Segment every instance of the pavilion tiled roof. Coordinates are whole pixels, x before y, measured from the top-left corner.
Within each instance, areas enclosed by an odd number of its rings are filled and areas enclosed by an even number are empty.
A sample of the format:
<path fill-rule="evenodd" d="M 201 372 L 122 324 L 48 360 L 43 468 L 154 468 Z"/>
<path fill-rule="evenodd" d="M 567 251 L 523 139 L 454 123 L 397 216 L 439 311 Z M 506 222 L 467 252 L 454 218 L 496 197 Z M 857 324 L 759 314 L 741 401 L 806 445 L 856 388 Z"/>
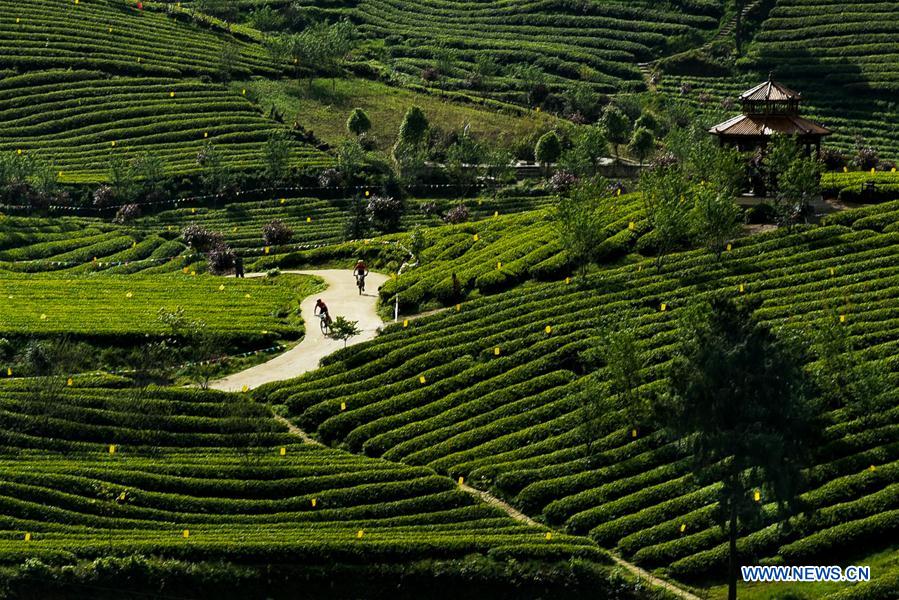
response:
<path fill-rule="evenodd" d="M 795 115 L 739 115 L 711 128 L 709 132 L 717 135 L 740 136 L 768 136 L 778 133 L 788 135 L 816 135 L 825 136 L 831 134 L 829 130 L 811 121 Z"/>
<path fill-rule="evenodd" d="M 770 79 L 741 94 L 740 100 L 747 101 L 782 101 L 797 100 L 801 99 L 801 94 L 792 90 L 777 82 Z"/>

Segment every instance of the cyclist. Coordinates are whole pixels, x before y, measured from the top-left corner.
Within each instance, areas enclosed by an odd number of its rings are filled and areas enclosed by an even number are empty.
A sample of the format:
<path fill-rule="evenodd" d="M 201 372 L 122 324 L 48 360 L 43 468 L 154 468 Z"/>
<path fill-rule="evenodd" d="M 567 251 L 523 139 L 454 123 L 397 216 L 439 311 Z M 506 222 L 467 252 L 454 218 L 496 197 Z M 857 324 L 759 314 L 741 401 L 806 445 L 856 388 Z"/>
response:
<path fill-rule="evenodd" d="M 325 322 L 327 326 L 330 326 L 331 322 L 329 311 L 327 306 L 322 299 L 317 299 L 314 310 L 314 315 L 321 315 Z"/>
<path fill-rule="evenodd" d="M 354 268 L 353 273 L 357 280 L 357 284 L 360 289 L 360 293 L 365 290 L 365 279 L 369 273 L 366 265 L 362 259 L 359 259 L 356 264 Z"/>

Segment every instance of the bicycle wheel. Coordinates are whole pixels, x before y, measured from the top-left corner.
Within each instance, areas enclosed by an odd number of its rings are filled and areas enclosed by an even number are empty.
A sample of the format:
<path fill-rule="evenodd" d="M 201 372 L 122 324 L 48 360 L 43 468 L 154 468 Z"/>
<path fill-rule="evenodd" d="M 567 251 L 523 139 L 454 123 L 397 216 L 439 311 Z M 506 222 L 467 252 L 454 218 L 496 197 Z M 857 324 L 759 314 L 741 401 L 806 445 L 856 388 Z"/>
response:
<path fill-rule="evenodd" d="M 323 334 L 327 334 L 328 330 L 328 326 L 327 321 L 325 318 L 320 318 L 320 327 L 321 331 Z"/>

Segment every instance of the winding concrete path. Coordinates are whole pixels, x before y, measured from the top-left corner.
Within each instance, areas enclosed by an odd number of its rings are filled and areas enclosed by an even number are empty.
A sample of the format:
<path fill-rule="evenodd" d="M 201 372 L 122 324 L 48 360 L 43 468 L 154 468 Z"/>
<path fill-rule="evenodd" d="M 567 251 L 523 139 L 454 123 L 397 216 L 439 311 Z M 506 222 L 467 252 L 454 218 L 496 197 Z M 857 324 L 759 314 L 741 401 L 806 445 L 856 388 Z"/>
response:
<path fill-rule="evenodd" d="M 389 278 L 371 271 L 366 282 L 366 292 L 360 296 L 354 278 L 349 270 L 318 270 L 298 271 L 289 270 L 282 273 L 312 275 L 322 278 L 328 288 L 306 298 L 301 302 L 301 311 L 305 324 L 306 335 L 297 346 L 268 361 L 211 383 L 210 387 L 218 390 L 239 392 L 245 389 L 252 389 L 265 383 L 297 377 L 318 367 L 322 358 L 343 347 L 343 342 L 326 337 L 320 332 L 318 319 L 313 316 L 315 303 L 318 298 L 322 298 L 330 310 L 332 318 L 342 316 L 352 321 L 357 321 L 362 333 L 350 340 L 350 344 L 358 343 L 375 337 L 379 328 L 384 324 L 376 310 L 378 297 L 377 290 Z M 260 277 L 264 273 L 252 273 L 246 277 Z"/>

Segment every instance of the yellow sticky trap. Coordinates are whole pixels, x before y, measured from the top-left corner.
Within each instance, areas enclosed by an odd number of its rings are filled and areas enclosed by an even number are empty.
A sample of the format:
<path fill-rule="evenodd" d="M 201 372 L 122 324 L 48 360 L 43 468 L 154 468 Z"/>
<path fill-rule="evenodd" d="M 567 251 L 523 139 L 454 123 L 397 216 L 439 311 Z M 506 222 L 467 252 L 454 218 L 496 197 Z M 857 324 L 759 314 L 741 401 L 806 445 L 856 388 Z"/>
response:
<path fill-rule="evenodd" d="M 629 230 L 634 231 L 636 227 L 635 222 L 631 221 L 628 226 Z"/>
<path fill-rule="evenodd" d="M 249 389 L 247 385 L 243 385 L 245 386 L 242 386 L 242 392 L 244 393 L 248 392 Z"/>
<path fill-rule="evenodd" d="M 363 538 L 364 534 L 364 531 L 360 529 L 361 530 L 358 530 L 356 535 L 357 539 L 359 539 Z"/>
<path fill-rule="evenodd" d="M 848 169 L 845 165 L 843 168 L 843 172 L 846 173 L 848 173 Z"/>
<path fill-rule="evenodd" d="M 458 304 L 456 306 L 456 312 L 460 312 L 461 308 L 461 306 L 462 305 Z"/>
<path fill-rule="evenodd" d="M 264 252 L 266 255 L 270 253 L 270 247 L 266 246 L 264 249 Z"/>
<path fill-rule="evenodd" d="M 545 538 L 547 541 L 552 540 L 552 532 L 546 532 L 545 537 Z"/>
<path fill-rule="evenodd" d="M 16 155 L 22 155 L 23 151 L 21 149 L 17 149 L 16 153 L 18 154 Z"/>
<path fill-rule="evenodd" d="M 872 167 L 870 172 L 872 175 L 875 174 L 876 169 L 873 167 Z"/>
<path fill-rule="evenodd" d="M 740 284 L 739 287 L 739 292 L 744 294 L 745 290 L 744 284 Z"/>
<path fill-rule="evenodd" d="M 111 144 L 112 147 L 115 147 L 116 145 L 116 141 L 112 141 Z"/>
<path fill-rule="evenodd" d="M 461 475 L 458 479 L 458 483 L 460 486 L 464 484 L 464 477 L 462 476 Z"/>
<path fill-rule="evenodd" d="M 12 370 L 11 368 L 7 368 L 7 376 L 12 376 Z"/>
<path fill-rule="evenodd" d="M 494 215 L 495 218 L 499 216 L 499 214 L 497 210 L 496 212 L 495 210 Z"/>
<path fill-rule="evenodd" d="M 306 221 L 307 223 L 311 223 L 312 222 L 312 218 L 311 217 L 307 217 Z"/>
<path fill-rule="evenodd" d="M 64 174 L 63 171 L 59 171 L 57 175 L 58 178 L 62 178 Z"/>
<path fill-rule="evenodd" d="M 220 290 L 218 291 L 224 291 L 225 287 L 224 284 L 221 284 L 218 289 Z"/>
<path fill-rule="evenodd" d="M 114 444 L 110 444 L 108 448 L 108 453 L 111 455 L 115 454 L 116 450 L 116 446 Z"/>
<path fill-rule="evenodd" d="M 286 447 L 281 447 L 279 451 L 280 456 L 286 456 Z"/>
<path fill-rule="evenodd" d="M 617 190 L 617 194 L 615 195 L 620 196 L 621 196 L 621 190 L 619 187 Z"/>
<path fill-rule="evenodd" d="M 501 350 L 500 347 L 495 347 L 494 350 L 494 354 L 495 356 L 499 356 L 501 354 Z"/>
<path fill-rule="evenodd" d="M 756 489 L 754 492 L 753 497 L 755 502 L 760 502 L 761 500 L 761 495 L 760 490 Z"/>
<path fill-rule="evenodd" d="M 242 95 L 246 96 L 247 91 L 246 89 L 242 89 Z"/>
<path fill-rule="evenodd" d="M 314 509 L 315 508 L 317 504 L 317 500 L 316 498 L 312 498 L 311 501 L 311 505 Z"/>
<path fill-rule="evenodd" d="M 343 411 L 347 410 L 346 409 L 346 404 L 345 402 L 341 402 L 340 406 L 340 410 Z"/>
<path fill-rule="evenodd" d="M 567 285 L 571 283 L 571 279 L 570 277 L 566 277 L 565 280 L 565 284 Z"/>
<path fill-rule="evenodd" d="M 403 321 L 403 326 L 404 328 L 408 327 L 409 323 L 408 319 L 407 319 Z"/>
<path fill-rule="evenodd" d="M 45 314 L 41 314 L 40 317 L 41 320 L 45 320 L 47 319 L 47 315 Z"/>
<path fill-rule="evenodd" d="M 371 191 L 367 190 L 365 192 L 365 197 L 369 197 L 370 196 L 370 192 Z"/>
<path fill-rule="evenodd" d="M 638 434 L 638 433 L 637 429 L 632 429 L 631 434 L 632 438 L 636 438 Z"/>
<path fill-rule="evenodd" d="M 190 270 L 189 269 L 188 267 L 184 267 L 182 270 L 182 271 L 184 274 L 188 274 Z"/>
<path fill-rule="evenodd" d="M 552 327 L 549 325 L 548 324 L 545 328 L 545 333 L 547 334 L 551 334 L 552 332 Z"/>
<path fill-rule="evenodd" d="M 839 319 L 841 324 L 846 322 L 846 315 L 840 315 Z"/>
<path fill-rule="evenodd" d="M 175 92 L 173 91 L 170 92 L 170 97 L 173 98 L 175 97 Z"/>
<path fill-rule="evenodd" d="M 135 240 L 132 244 L 132 248 L 136 248 L 137 244 L 137 243 Z"/>
<path fill-rule="evenodd" d="M 72 387 L 74 382 L 73 381 L 73 377 L 72 379 L 71 377 L 67 379 L 67 385 L 68 387 Z"/>
<path fill-rule="evenodd" d="M 871 472 L 875 472 L 876 470 L 876 468 L 874 464 L 870 465 L 868 470 Z"/>
<path fill-rule="evenodd" d="M 188 529 L 184 529 L 182 533 L 183 538 L 189 538 L 190 534 L 189 530 Z"/>
<path fill-rule="evenodd" d="M 896 167 L 892 167 L 891 169 L 891 173 L 895 173 L 897 172 L 897 168 Z"/>
<path fill-rule="evenodd" d="M 730 252 L 732 249 L 732 244 L 728 243 L 726 247 L 726 251 Z"/>
<path fill-rule="evenodd" d="M 421 384 L 425 384 L 426 383 L 426 379 L 423 375 L 419 377 L 419 381 Z"/>
<path fill-rule="evenodd" d="M 196 214 L 196 212 L 197 212 L 195 207 L 190 209 L 192 214 Z"/>
<path fill-rule="evenodd" d="M 497 268 L 498 270 L 502 268 L 502 264 L 501 262 L 497 262 Z"/>
<path fill-rule="evenodd" d="M 32 535 L 30 532 L 26 532 L 24 536 L 24 541 L 26 542 L 30 542 L 32 539 Z"/>
<path fill-rule="evenodd" d="M 281 198 L 280 200 L 280 204 L 284 205 L 286 203 L 286 199 L 285 198 Z"/>
<path fill-rule="evenodd" d="M 473 235 L 473 239 L 475 242 L 479 241 L 479 236 L 477 233 Z"/>
<path fill-rule="evenodd" d="M 190 275 L 192 276 L 196 276 L 196 272 L 195 270 L 191 270 Z"/>
<path fill-rule="evenodd" d="M 680 526 L 680 532 L 683 533 L 686 531 L 686 524 L 684 523 L 683 522 Z"/>
<path fill-rule="evenodd" d="M 248 293 L 246 293 L 245 296 L 246 299 L 250 299 L 251 297 L 252 296 Z"/>
<path fill-rule="evenodd" d="M 133 292 L 130 291 L 126 293 L 126 298 L 130 298 L 129 299 L 133 297 Z"/>
<path fill-rule="evenodd" d="M 204 132 L 203 137 L 205 138 L 203 139 L 208 138 L 208 132 Z"/>
<path fill-rule="evenodd" d="M 667 305 L 666 303 L 662 303 L 660 307 L 660 310 L 663 312 L 667 310 Z"/>

